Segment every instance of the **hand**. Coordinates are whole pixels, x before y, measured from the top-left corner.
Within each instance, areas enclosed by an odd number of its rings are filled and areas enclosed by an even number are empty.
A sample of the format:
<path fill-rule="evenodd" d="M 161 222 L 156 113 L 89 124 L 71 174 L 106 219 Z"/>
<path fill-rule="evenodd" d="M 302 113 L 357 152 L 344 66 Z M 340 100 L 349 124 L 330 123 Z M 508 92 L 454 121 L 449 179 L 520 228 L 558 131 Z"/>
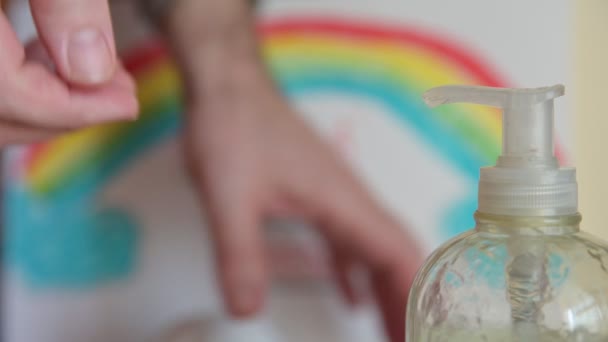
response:
<path fill-rule="evenodd" d="M 295 114 L 269 76 L 258 54 L 248 2 L 243 0 L 180 0 L 171 14 L 167 29 L 187 85 L 188 111 L 186 126 L 186 154 L 214 234 L 219 274 L 228 309 L 237 316 L 246 316 L 256 313 L 263 304 L 268 285 L 263 236 L 261 226 L 269 217 L 290 215 L 305 218 L 314 223 L 333 249 L 340 270 L 339 278 L 346 297 L 352 299 L 353 292 L 345 274 L 351 265 L 363 264 L 370 273 L 371 283 L 383 316 L 387 333 L 393 342 L 404 341 L 407 296 L 416 271 L 422 260 L 414 242 L 402 227 L 375 202 L 347 166 L 320 137 Z"/>
<path fill-rule="evenodd" d="M 228 306 L 232 313 L 243 316 L 255 313 L 262 305 L 267 285 L 266 265 L 261 225 L 267 217 L 288 215 L 306 218 L 313 222 L 334 249 L 338 262 L 345 267 L 360 262 L 370 271 L 373 288 L 384 317 L 387 331 L 393 341 L 403 341 L 406 303 L 409 288 L 421 259 L 414 243 L 396 221 L 378 206 L 340 158 L 296 115 L 266 77 L 260 76 L 225 84 L 213 93 L 191 94 L 197 98 L 190 104 L 187 128 L 187 153 L 214 233 L 221 279 Z M 348 296 L 353 296 L 347 281 L 342 286 Z"/>
<path fill-rule="evenodd" d="M 133 119 L 137 112 L 134 81 L 119 65 L 117 60 L 107 0 L 30 0 L 31 9 L 38 29 L 40 39 L 24 47 L 17 38 L 6 16 L 0 11 L 0 147 L 8 144 L 29 142 L 56 134 L 71 129 L 114 120 Z"/>

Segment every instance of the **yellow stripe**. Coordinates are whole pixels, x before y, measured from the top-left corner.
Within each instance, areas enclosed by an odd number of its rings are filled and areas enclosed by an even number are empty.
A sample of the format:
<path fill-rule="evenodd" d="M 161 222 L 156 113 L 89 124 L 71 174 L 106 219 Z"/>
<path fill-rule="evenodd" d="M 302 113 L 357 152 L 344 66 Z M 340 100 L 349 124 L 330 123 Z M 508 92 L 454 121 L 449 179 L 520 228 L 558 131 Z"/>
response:
<path fill-rule="evenodd" d="M 27 179 L 30 186 L 38 191 L 44 191 L 56 181 L 69 173 L 69 168 L 73 166 L 97 146 L 104 144 L 120 131 L 125 129 L 125 125 L 132 125 L 129 123 L 120 123 L 116 124 L 102 125 L 86 129 L 60 137 L 48 143 L 43 155 L 39 156 L 35 161 L 28 173 Z M 174 97 L 181 88 L 177 71 L 172 64 L 167 62 L 137 78 L 138 98 L 140 102 L 142 115 L 150 113 L 159 100 L 168 97 Z"/>
<path fill-rule="evenodd" d="M 352 66 L 353 70 L 360 69 L 368 71 L 375 69 L 379 72 L 388 74 L 405 85 L 414 86 L 421 92 L 426 89 L 440 85 L 451 84 L 471 84 L 475 82 L 474 76 L 467 73 L 458 66 L 450 64 L 447 58 L 424 51 L 415 46 L 404 44 L 396 45 L 390 42 L 366 42 L 364 47 L 359 41 L 337 40 L 316 36 L 294 35 L 290 36 L 271 37 L 267 40 L 268 44 L 265 53 L 270 60 L 283 61 L 310 59 L 328 66 Z M 500 136 L 501 130 L 500 120 L 495 110 L 485 107 L 475 106 L 473 110 L 466 111 L 469 115 L 462 118 L 472 122 L 481 129 L 489 130 L 494 135 Z"/>
<path fill-rule="evenodd" d="M 391 42 L 367 41 L 363 44 L 359 41 L 339 40 L 312 35 L 299 34 L 297 35 L 278 35 L 265 40 L 265 53 L 269 60 L 278 62 L 303 61 L 312 65 L 341 66 L 364 69 L 368 72 L 376 70 L 380 75 L 388 75 L 405 86 L 415 86 L 417 91 L 444 84 L 463 84 L 475 82 L 474 76 L 469 74 L 458 65 L 452 65 L 447 57 L 435 55 L 416 46 L 401 43 L 397 45 Z M 61 137 L 51 142 L 44 154 L 37 159 L 28 174 L 28 182 L 37 189 L 44 189 L 54 180 L 60 179 L 63 174 L 83 156 L 97 145 L 103 144 L 126 124 L 113 124 L 95 127 Z M 137 77 L 138 93 L 142 115 L 152 111 L 158 99 L 174 96 L 182 91 L 177 71 L 171 63 L 166 62 Z M 463 120 L 468 120 L 481 129 L 488 130 L 493 135 L 500 136 L 500 122 L 494 110 L 483 107 L 475 107 L 474 111 L 466 111 Z"/>

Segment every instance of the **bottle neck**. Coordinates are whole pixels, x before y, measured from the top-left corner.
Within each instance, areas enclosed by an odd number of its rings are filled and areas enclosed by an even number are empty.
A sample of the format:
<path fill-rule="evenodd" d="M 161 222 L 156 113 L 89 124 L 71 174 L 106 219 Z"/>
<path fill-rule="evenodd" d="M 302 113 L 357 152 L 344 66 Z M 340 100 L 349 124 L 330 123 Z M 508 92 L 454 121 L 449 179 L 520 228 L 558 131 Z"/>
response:
<path fill-rule="evenodd" d="M 579 226 L 582 218 L 579 213 L 566 215 L 554 216 L 512 216 L 489 214 L 477 211 L 474 216 L 476 223 L 475 229 L 480 232 L 484 232 L 509 235 L 515 234 L 522 235 L 563 235 L 576 233 L 580 231 Z"/>

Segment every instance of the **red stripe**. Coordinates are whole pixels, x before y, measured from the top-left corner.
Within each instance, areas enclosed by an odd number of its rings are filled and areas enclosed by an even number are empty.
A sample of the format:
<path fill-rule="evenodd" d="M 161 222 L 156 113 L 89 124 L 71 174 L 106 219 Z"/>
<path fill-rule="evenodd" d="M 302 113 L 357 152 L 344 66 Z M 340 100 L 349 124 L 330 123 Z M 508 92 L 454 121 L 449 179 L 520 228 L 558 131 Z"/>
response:
<path fill-rule="evenodd" d="M 278 35 L 293 33 L 313 33 L 321 35 L 335 34 L 360 40 L 378 41 L 384 40 L 396 43 L 420 45 L 424 50 L 429 50 L 464 69 L 477 79 L 478 85 L 497 87 L 507 87 L 509 83 L 500 75 L 498 71 L 469 52 L 470 48 L 465 48 L 463 43 L 453 43 L 440 36 L 414 29 L 401 26 L 395 27 L 376 23 L 368 25 L 359 22 L 355 23 L 347 20 L 334 18 L 313 18 L 289 17 L 264 23 L 259 26 L 259 31 L 262 37 L 272 37 Z M 560 144 L 556 141 L 555 153 L 560 162 L 564 163 L 566 159 Z"/>
<path fill-rule="evenodd" d="M 397 27 L 375 23 L 367 24 L 336 18 L 317 18 L 287 17 L 262 23 L 257 27 L 262 38 L 269 38 L 280 35 L 298 33 L 305 34 L 334 35 L 360 40 L 375 41 L 385 41 L 410 45 L 415 44 L 439 56 L 465 70 L 473 77 L 477 79 L 477 84 L 496 87 L 506 87 L 510 83 L 493 67 L 484 62 L 470 52 L 471 48 L 465 47 L 463 43 L 457 43 L 447 40 L 438 34 L 431 34 L 427 32 L 401 26 Z M 158 40 L 152 40 L 132 51 L 123 59 L 127 69 L 135 74 L 145 69 L 151 68 L 158 63 L 169 58 L 165 44 Z M 561 146 L 556 142 L 556 155 L 561 162 L 566 161 Z"/>
<path fill-rule="evenodd" d="M 286 18 L 280 20 L 261 23 L 259 27 L 259 31 L 263 37 L 272 37 L 277 35 L 293 33 L 313 33 L 322 35 L 335 34 L 360 40 L 378 41 L 383 40 L 405 44 L 415 44 L 440 55 L 467 70 L 478 79 L 480 85 L 499 87 L 504 87 L 507 83 L 494 69 L 486 65 L 462 48 L 462 44 L 457 45 L 430 34 L 406 28 L 373 25 L 356 24 L 347 21 L 334 19 L 316 19 Z M 155 39 L 149 41 L 126 53 L 123 59 L 124 66 L 131 72 L 136 73 L 141 69 L 148 68 L 159 61 L 169 58 L 166 46 L 162 41 Z"/>
<path fill-rule="evenodd" d="M 135 48 L 126 52 L 122 57 L 122 61 L 126 69 L 133 74 L 137 75 L 145 70 L 153 68 L 157 64 L 165 61 L 170 58 L 166 45 L 159 39 L 152 39 L 139 45 Z"/>
<path fill-rule="evenodd" d="M 393 27 L 386 25 L 354 23 L 349 21 L 337 19 L 318 19 L 284 18 L 283 19 L 261 24 L 260 29 L 262 36 L 272 36 L 294 32 L 313 33 L 322 35 L 335 34 L 360 40 L 379 41 L 383 40 L 391 42 L 410 45 L 414 44 L 420 46 L 425 50 L 429 50 L 447 60 L 451 60 L 462 69 L 468 70 L 472 75 L 478 79 L 479 85 L 498 87 L 503 87 L 508 83 L 498 73 L 495 69 L 484 63 L 464 49 L 462 43 L 457 44 L 448 41 L 440 36 L 401 26 Z"/>
<path fill-rule="evenodd" d="M 48 149 L 50 143 L 45 142 L 43 143 L 39 143 L 33 144 L 28 146 L 27 152 L 25 154 L 23 162 L 24 162 L 26 170 L 30 170 L 34 169 L 39 158 L 43 156 Z"/>

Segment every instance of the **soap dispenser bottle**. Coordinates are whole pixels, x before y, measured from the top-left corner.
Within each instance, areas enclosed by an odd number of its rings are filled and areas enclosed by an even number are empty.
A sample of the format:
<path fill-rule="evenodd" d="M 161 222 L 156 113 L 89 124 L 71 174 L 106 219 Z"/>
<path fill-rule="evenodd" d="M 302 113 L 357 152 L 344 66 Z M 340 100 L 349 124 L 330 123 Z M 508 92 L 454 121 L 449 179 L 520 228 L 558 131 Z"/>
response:
<path fill-rule="evenodd" d="M 406 342 L 494 342 L 516 342 L 608 341 L 608 245 L 578 228 L 581 218 L 577 206 L 577 186 L 574 168 L 560 168 L 553 152 L 553 99 L 564 94 L 564 86 L 558 85 L 537 89 L 509 89 L 467 86 L 444 86 L 432 89 L 423 95 L 428 106 L 465 102 L 503 108 L 503 141 L 502 154 L 494 167 L 481 168 L 475 228 L 456 237 L 444 244 L 431 255 L 419 272 L 411 290 L 407 311 Z"/>

